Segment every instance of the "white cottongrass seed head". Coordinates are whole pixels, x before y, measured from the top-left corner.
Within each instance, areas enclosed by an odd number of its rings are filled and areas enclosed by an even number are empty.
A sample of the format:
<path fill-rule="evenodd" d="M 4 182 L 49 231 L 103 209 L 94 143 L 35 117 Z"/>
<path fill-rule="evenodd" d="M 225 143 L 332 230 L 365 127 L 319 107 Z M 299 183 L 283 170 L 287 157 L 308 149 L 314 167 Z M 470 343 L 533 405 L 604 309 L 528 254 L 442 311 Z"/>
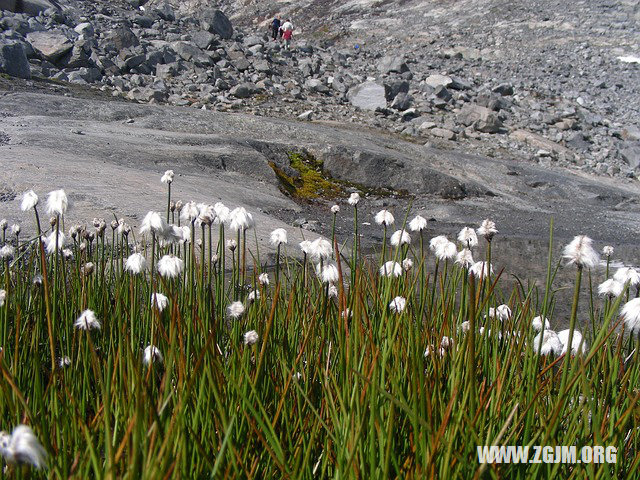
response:
<path fill-rule="evenodd" d="M 241 231 L 249 229 L 254 226 L 254 222 L 252 214 L 247 211 L 244 207 L 237 207 L 229 213 L 230 224 L 230 228 L 234 231 Z"/>
<path fill-rule="evenodd" d="M 506 321 L 510 319 L 512 313 L 511 310 L 508 305 L 504 304 L 500 305 L 496 308 L 496 317 L 502 322 Z"/>
<path fill-rule="evenodd" d="M 572 339 L 571 352 L 572 355 L 575 355 L 579 353 L 586 353 L 588 348 L 586 342 L 583 341 L 583 337 L 580 331 L 574 330 Z M 569 329 L 558 332 L 558 338 L 562 344 L 562 349 L 560 353 L 562 354 L 566 353 L 568 349 L 569 333 L 570 333 Z"/>
<path fill-rule="evenodd" d="M 488 275 L 493 276 L 493 269 L 491 265 L 484 261 L 480 261 L 473 264 L 469 269 L 469 273 L 479 279 L 486 277 Z"/>
<path fill-rule="evenodd" d="M 451 260 L 457 257 L 457 245 L 453 242 L 448 241 L 445 243 L 439 243 L 435 252 L 436 257 L 440 260 Z"/>
<path fill-rule="evenodd" d="M 328 263 L 322 267 L 321 275 L 321 279 L 323 283 L 329 283 L 329 284 L 337 282 L 339 279 L 339 273 L 336 264 Z"/>
<path fill-rule="evenodd" d="M 11 233 L 11 234 L 15 235 L 19 235 L 19 234 L 21 231 L 21 226 L 18 224 L 13 224 L 10 229 Z"/>
<path fill-rule="evenodd" d="M 46 208 L 47 214 L 52 215 L 64 215 L 67 210 L 69 205 L 67 196 L 64 190 L 60 189 L 49 192 L 47 199 Z"/>
<path fill-rule="evenodd" d="M 229 220 L 230 210 L 229 208 L 225 206 L 222 202 L 217 202 L 213 207 L 216 214 L 216 219 L 215 219 L 217 223 L 225 223 Z"/>
<path fill-rule="evenodd" d="M 299 243 L 299 245 L 300 248 L 304 255 L 310 255 L 311 251 L 311 243 L 313 242 L 306 240 L 303 241 Z"/>
<path fill-rule="evenodd" d="M 170 184 L 173 182 L 174 176 L 174 171 L 172 170 L 167 170 L 165 172 L 161 178 L 161 182 L 166 184 Z"/>
<path fill-rule="evenodd" d="M 398 277 L 402 275 L 403 269 L 400 263 L 393 261 L 388 261 L 379 269 L 379 273 L 381 276 L 392 277 Z"/>
<path fill-rule="evenodd" d="M 621 295 L 624 289 L 624 284 L 615 279 L 609 279 L 598 285 L 598 294 L 602 296 L 617 296 Z"/>
<path fill-rule="evenodd" d="M 162 312 L 167 306 L 169 302 L 169 298 L 161 293 L 156 293 L 158 292 L 151 294 L 151 303 L 153 307 L 157 308 L 159 312 Z"/>
<path fill-rule="evenodd" d="M 579 267 L 585 267 L 591 269 L 597 265 L 599 261 L 599 256 L 592 246 L 592 239 L 584 235 L 578 235 L 567 245 L 565 247 L 563 251 L 563 256 L 567 261 L 567 265 L 575 264 Z"/>
<path fill-rule="evenodd" d="M 247 331 L 244 335 L 244 344 L 250 346 L 255 344 L 259 341 L 259 337 L 258 333 L 254 330 L 249 330 L 251 331 Z"/>
<path fill-rule="evenodd" d="M 390 302 L 389 306 L 390 310 L 394 313 L 401 313 L 405 310 L 406 306 L 406 301 L 405 297 L 397 296 Z"/>
<path fill-rule="evenodd" d="M 602 252 L 603 255 L 609 258 L 613 255 L 614 251 L 614 247 L 612 246 L 608 246 L 608 245 L 603 247 Z"/>
<path fill-rule="evenodd" d="M 376 224 L 381 225 L 388 226 L 392 225 L 395 221 L 393 214 L 389 210 L 383 209 L 376 214 L 374 218 Z"/>
<path fill-rule="evenodd" d="M 227 312 L 230 317 L 236 319 L 240 317 L 245 312 L 245 308 L 242 302 L 238 301 L 233 301 L 227 308 Z"/>
<path fill-rule="evenodd" d="M 494 235 L 498 232 L 495 224 L 491 219 L 486 219 L 482 221 L 480 226 L 477 230 L 477 234 L 484 237 L 487 241 L 491 241 Z"/>
<path fill-rule="evenodd" d="M 270 281 L 269 276 L 265 271 L 258 276 L 258 281 L 260 285 L 269 285 Z"/>
<path fill-rule="evenodd" d="M 331 211 L 334 215 L 340 212 L 340 206 L 336 204 L 335 204 L 331 207 Z"/>
<path fill-rule="evenodd" d="M 532 319 L 532 327 L 534 331 L 539 332 L 543 330 L 549 330 L 550 328 L 550 324 L 549 320 L 545 317 L 539 316 L 537 316 Z"/>
<path fill-rule="evenodd" d="M 633 334 L 640 334 L 640 298 L 634 298 L 628 302 L 624 305 L 621 311 L 621 316 L 623 317 L 625 325 L 631 332 Z"/>
<path fill-rule="evenodd" d="M 12 464 L 27 464 L 39 469 L 45 467 L 47 453 L 30 427 L 25 425 L 20 425 L 15 428 L 11 434 L 4 431 L 0 432 L 0 453 L 7 463 Z"/>
<path fill-rule="evenodd" d="M 152 234 L 158 236 L 163 236 L 167 230 L 168 226 L 166 222 L 162 216 L 157 212 L 153 211 L 149 211 L 145 216 L 141 223 L 140 230 L 140 234 L 148 236 Z"/>
<path fill-rule="evenodd" d="M 61 231 L 57 233 L 53 231 L 46 237 L 45 242 L 46 250 L 48 254 L 52 254 L 56 252 L 56 250 L 63 250 L 66 240 L 64 233 Z"/>
<path fill-rule="evenodd" d="M 358 193 L 351 193 L 351 194 L 348 200 L 348 204 L 352 206 L 356 206 L 359 202 L 361 197 L 360 196 Z"/>
<path fill-rule="evenodd" d="M 180 217 L 182 221 L 189 222 L 193 222 L 197 219 L 200 214 L 200 210 L 195 202 L 189 201 L 183 205 L 183 207 L 180 213 Z"/>
<path fill-rule="evenodd" d="M 474 262 L 471 250 L 467 248 L 463 248 L 459 253 L 458 251 L 456 258 L 455 263 L 465 268 L 469 268 Z"/>
<path fill-rule="evenodd" d="M 560 355 L 563 349 L 563 345 L 555 331 L 551 330 L 544 330 L 535 337 L 532 344 L 534 352 L 536 352 L 543 356 L 552 355 Z M 541 340 L 543 344 L 540 344 Z"/>
<path fill-rule="evenodd" d="M 30 210 L 34 208 L 38 205 L 39 199 L 37 195 L 33 190 L 29 190 L 22 195 L 21 202 L 21 210 L 26 211 Z"/>
<path fill-rule="evenodd" d="M 232 252 L 236 250 L 237 246 L 237 241 L 234 239 L 230 239 L 226 241 L 227 247 L 227 248 L 232 251 Z"/>
<path fill-rule="evenodd" d="M 427 220 L 423 217 L 419 215 L 416 215 L 409 223 L 409 229 L 414 232 L 419 232 L 425 230 L 427 226 Z"/>
<path fill-rule="evenodd" d="M 140 253 L 132 253 L 127 259 L 125 265 L 125 270 L 133 274 L 138 274 L 143 272 L 146 268 L 146 258 Z"/>
<path fill-rule="evenodd" d="M 312 261 L 316 263 L 327 260 L 331 257 L 333 252 L 331 244 L 329 241 L 321 237 L 320 237 L 310 243 L 309 248 L 309 255 Z"/>
<path fill-rule="evenodd" d="M 463 247 L 472 248 L 478 245 L 478 239 L 476 233 L 474 229 L 469 227 L 463 227 L 459 233 L 457 239 L 462 243 Z"/>
<path fill-rule="evenodd" d="M 88 309 L 81 313 L 74 323 L 74 327 L 81 330 L 86 330 L 101 329 L 101 325 L 95 314 L 92 310 Z"/>
<path fill-rule="evenodd" d="M 287 231 L 283 228 L 277 228 L 271 232 L 270 237 L 270 242 L 272 246 L 278 246 L 282 244 L 287 244 Z"/>
<path fill-rule="evenodd" d="M 623 284 L 629 283 L 630 286 L 635 286 L 640 284 L 640 274 L 635 268 L 631 267 L 621 267 L 616 270 L 613 279 Z"/>
<path fill-rule="evenodd" d="M 429 244 L 429 248 L 430 248 L 432 252 L 436 253 L 441 246 L 445 244 L 449 243 L 449 241 L 446 236 L 441 235 L 435 237 L 430 240 Z"/>
<path fill-rule="evenodd" d="M 4 305 L 6 301 L 7 293 L 5 289 L 0 289 L 0 307 L 4 306 Z"/>
<path fill-rule="evenodd" d="M 153 345 L 149 345 L 144 349 L 142 361 L 144 366 L 148 366 L 153 363 L 157 363 L 162 364 L 163 362 L 163 355 L 157 347 Z"/>
<path fill-rule="evenodd" d="M 174 278 L 178 277 L 182 273 L 184 266 L 183 260 L 176 256 L 172 255 L 165 255 L 158 261 L 157 268 L 158 272 L 162 277 L 169 278 Z"/>
<path fill-rule="evenodd" d="M 411 242 L 411 238 L 409 234 L 406 230 L 398 230 L 393 233 L 390 239 L 390 245 L 395 246 L 409 245 Z"/>
<path fill-rule="evenodd" d="M 409 258 L 405 258 L 402 262 L 402 267 L 405 272 L 409 272 L 413 267 L 413 261 Z"/>
<path fill-rule="evenodd" d="M 15 252 L 14 247 L 8 244 L 7 244 L 0 248 L 0 258 L 2 259 L 6 259 L 13 258 Z"/>

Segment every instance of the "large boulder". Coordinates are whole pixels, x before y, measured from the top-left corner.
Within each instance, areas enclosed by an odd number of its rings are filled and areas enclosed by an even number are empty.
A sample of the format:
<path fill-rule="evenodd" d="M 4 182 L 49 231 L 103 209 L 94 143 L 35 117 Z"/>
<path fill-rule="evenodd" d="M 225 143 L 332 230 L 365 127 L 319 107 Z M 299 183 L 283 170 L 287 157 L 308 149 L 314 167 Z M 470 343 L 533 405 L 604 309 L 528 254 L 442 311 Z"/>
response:
<path fill-rule="evenodd" d="M 459 122 L 466 126 L 472 126 L 477 131 L 485 133 L 498 133 L 503 126 L 502 122 L 496 113 L 489 109 L 475 104 L 470 104 L 464 106 L 457 116 Z"/>
<path fill-rule="evenodd" d="M 408 72 L 409 68 L 405 62 L 403 56 L 386 56 L 381 59 L 378 64 L 378 67 L 381 73 L 387 74 L 392 73 L 401 73 Z"/>
<path fill-rule="evenodd" d="M 352 105 L 353 105 L 364 110 L 370 110 L 374 111 L 379 108 L 385 108 L 387 104 L 385 96 L 385 87 L 377 83 L 369 81 L 361 84 L 349 90 L 348 94 L 348 98 Z"/>
<path fill-rule="evenodd" d="M 12 76 L 27 79 L 31 77 L 30 66 L 23 47 L 17 43 L 12 44 L 0 44 L 0 72 L 2 72 Z"/>
<path fill-rule="evenodd" d="M 187 61 L 190 61 L 199 65 L 210 65 L 212 62 L 212 58 L 199 48 L 191 43 L 183 42 L 179 41 L 171 44 L 172 49 L 183 59 Z"/>
<path fill-rule="evenodd" d="M 200 16 L 200 24 L 203 29 L 212 33 L 217 33 L 222 39 L 230 39 L 233 34 L 233 28 L 230 21 L 222 11 L 213 9 L 205 9 Z"/>
<path fill-rule="evenodd" d="M 54 31 L 37 31 L 28 34 L 26 38 L 27 40 L 38 54 L 47 60 L 54 63 L 73 48 L 73 44 L 64 34 Z"/>
<path fill-rule="evenodd" d="M 57 2 L 45 0 L 0 0 L 0 10 L 7 10 L 18 13 L 24 13 L 31 16 L 36 16 L 40 13 L 50 8 L 60 10 Z"/>
<path fill-rule="evenodd" d="M 113 30 L 108 36 L 108 40 L 114 45 L 115 49 L 119 51 L 125 49 L 131 48 L 139 45 L 139 41 L 137 37 L 130 28 L 125 26 L 121 26 Z"/>

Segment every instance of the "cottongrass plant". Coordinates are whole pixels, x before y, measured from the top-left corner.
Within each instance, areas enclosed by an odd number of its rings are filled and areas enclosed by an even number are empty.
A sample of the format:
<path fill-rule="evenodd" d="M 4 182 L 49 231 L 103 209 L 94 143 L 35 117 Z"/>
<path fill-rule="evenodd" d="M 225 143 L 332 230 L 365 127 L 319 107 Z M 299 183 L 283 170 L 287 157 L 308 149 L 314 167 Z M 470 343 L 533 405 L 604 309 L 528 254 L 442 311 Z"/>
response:
<path fill-rule="evenodd" d="M 347 238 L 305 240 L 300 246 L 300 259 L 284 256 L 288 268 L 271 272 L 245 234 L 254 224 L 247 209 L 168 200 L 169 217 L 152 211 L 144 217 L 138 238 L 124 220 L 114 221 L 109 234 L 104 220 L 63 230 L 64 202 L 55 193 L 52 223 L 40 226 L 37 193 L 22 196 L 23 230 L 38 232 L 32 240 L 5 236 L 0 289 L 0 418 L 7 433 L 0 433 L 0 449 L 9 477 L 30 478 L 635 478 L 640 464 L 640 303 L 635 296 L 637 271 L 625 266 L 612 279 L 585 236 L 567 246 L 564 260 L 578 268 L 574 289 L 590 301 L 564 305 L 555 275 L 564 259 L 556 257 L 551 233 L 545 284 L 508 283 L 501 265 L 493 265 L 489 252 L 498 228 L 488 220 L 476 231 L 468 227 L 457 244 L 434 231 L 428 249 L 422 247 L 427 221 L 418 215 L 391 236 L 392 256 L 381 259 L 359 255 L 358 204 L 367 200 L 354 193 L 346 202 L 353 207 L 354 227 Z M 514 445 L 612 445 L 618 449 L 616 464 L 478 464 L 477 444 Z M 589 271 L 598 294 L 580 286 L 581 271 Z M 274 235 L 274 247 L 285 244 L 286 232 Z M 561 310 L 572 310 L 566 330 Z M 35 218 L 35 227 L 27 227 L 28 213 Z M 225 238 L 230 227 L 236 238 Z M 338 244 L 355 247 L 339 251 Z"/>

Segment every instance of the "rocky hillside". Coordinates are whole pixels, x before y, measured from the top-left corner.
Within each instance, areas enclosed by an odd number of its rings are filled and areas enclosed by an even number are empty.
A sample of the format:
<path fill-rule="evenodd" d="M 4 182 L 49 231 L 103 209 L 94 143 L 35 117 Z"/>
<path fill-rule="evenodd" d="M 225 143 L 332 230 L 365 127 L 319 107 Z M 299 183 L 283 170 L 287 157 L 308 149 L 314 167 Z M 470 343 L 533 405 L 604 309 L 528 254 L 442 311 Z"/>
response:
<path fill-rule="evenodd" d="M 1 2 L 5 9 L 0 20 L 0 69 L 9 75 L 90 85 L 137 102 L 169 104 L 219 111 L 240 111 L 258 115 L 316 121 L 352 123 L 396 133 L 429 146 L 496 157 L 524 159 L 547 166 L 571 167 L 593 174 L 635 178 L 640 165 L 640 131 L 638 124 L 640 85 L 640 51 L 637 32 L 640 15 L 637 3 L 600 0 L 573 2 L 538 0 L 514 4 L 505 0 L 387 1 L 221 1 L 214 10 L 204 1 L 128 0 L 110 2 L 26 0 Z M 296 28 L 291 52 L 266 35 L 273 14 L 291 17 Z"/>

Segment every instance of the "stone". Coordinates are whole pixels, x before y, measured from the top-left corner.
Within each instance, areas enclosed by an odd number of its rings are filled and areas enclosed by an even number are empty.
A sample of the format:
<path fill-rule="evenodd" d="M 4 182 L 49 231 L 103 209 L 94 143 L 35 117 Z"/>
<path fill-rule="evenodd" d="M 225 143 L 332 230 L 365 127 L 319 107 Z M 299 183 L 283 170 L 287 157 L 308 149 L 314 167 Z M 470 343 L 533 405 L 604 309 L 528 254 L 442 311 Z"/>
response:
<path fill-rule="evenodd" d="M 449 102 L 452 98 L 452 94 L 450 92 L 445 86 L 441 85 L 440 85 L 435 88 L 434 93 L 435 97 L 445 101 L 445 102 Z"/>
<path fill-rule="evenodd" d="M 410 83 L 405 80 L 394 78 L 396 79 L 390 79 L 384 82 L 385 95 L 386 101 L 392 101 L 400 93 L 408 93 L 409 91 Z"/>
<path fill-rule="evenodd" d="M 452 131 L 447 129 L 441 128 L 436 127 L 429 130 L 430 134 L 437 137 L 442 138 L 449 140 L 456 140 L 457 137 L 455 132 Z"/>
<path fill-rule="evenodd" d="M 154 25 L 154 20 L 150 17 L 146 15 L 139 15 L 135 17 L 134 22 L 136 24 L 143 28 L 150 28 Z"/>
<path fill-rule="evenodd" d="M 620 150 L 620 155 L 625 162 L 634 170 L 640 168 L 640 142 L 626 142 L 625 146 Z"/>
<path fill-rule="evenodd" d="M 44 12 L 49 9 L 57 10 L 59 8 L 54 3 L 47 0 L 2 0 L 0 3 L 0 9 L 20 13 L 24 13 L 31 16 L 36 16 Z"/>
<path fill-rule="evenodd" d="M 403 92 L 399 92 L 396 96 L 391 104 L 391 108 L 401 111 L 407 110 L 411 106 L 413 99 L 413 97 L 407 93 Z"/>
<path fill-rule="evenodd" d="M 172 49 L 183 59 L 187 61 L 191 61 L 199 65 L 212 65 L 212 58 L 196 46 L 190 43 L 179 41 L 171 44 Z"/>
<path fill-rule="evenodd" d="M 193 34 L 191 40 L 195 45 L 204 50 L 207 50 L 213 46 L 217 43 L 215 35 L 207 31 L 199 30 Z"/>
<path fill-rule="evenodd" d="M 38 54 L 44 58 L 54 63 L 73 48 L 73 45 L 67 37 L 61 33 L 53 31 L 40 31 L 27 34 L 27 40 Z"/>
<path fill-rule="evenodd" d="M 300 120 L 306 121 L 310 121 L 312 118 L 313 110 L 309 110 L 300 114 L 297 118 Z"/>
<path fill-rule="evenodd" d="M 435 89 L 436 87 L 440 86 L 449 87 L 453 82 L 452 78 L 448 76 L 437 74 L 429 75 L 425 80 L 425 84 Z"/>
<path fill-rule="evenodd" d="M 463 107 L 457 116 L 457 120 L 462 124 L 466 126 L 472 126 L 477 131 L 485 133 L 498 133 L 503 126 L 501 121 L 496 113 L 489 109 L 475 104 L 468 104 Z"/>
<path fill-rule="evenodd" d="M 29 63 L 24 50 L 21 45 L 17 43 L 11 44 L 0 44 L 0 72 L 16 77 L 27 79 L 31 78 L 31 71 Z"/>
<path fill-rule="evenodd" d="M 509 136 L 510 138 L 527 144 L 534 148 L 548 151 L 558 155 L 563 155 L 569 158 L 573 158 L 575 156 L 571 150 L 557 143 L 547 139 L 535 133 L 520 129 L 512 131 Z"/>
<path fill-rule="evenodd" d="M 348 99 L 353 106 L 366 110 L 374 111 L 379 108 L 385 108 L 387 104 L 385 96 L 385 91 L 384 86 L 374 82 L 369 81 L 361 84 L 353 88 L 348 91 Z"/>
<path fill-rule="evenodd" d="M 492 92 L 497 93 L 503 96 L 509 96 L 513 95 L 514 91 L 513 87 L 511 84 L 507 83 L 501 83 L 492 89 Z"/>
<path fill-rule="evenodd" d="M 244 45 L 248 46 L 246 47 L 251 47 L 257 45 L 261 45 L 264 43 L 264 39 L 261 37 L 257 35 L 251 35 L 246 37 L 243 41 Z"/>
<path fill-rule="evenodd" d="M 408 72 L 409 68 L 405 62 L 403 57 L 395 55 L 396 56 L 387 56 L 382 58 L 378 63 L 378 67 L 379 71 L 385 74 L 394 73 L 401 73 Z"/>
<path fill-rule="evenodd" d="M 305 87 L 310 90 L 319 93 L 325 94 L 331 92 L 328 86 L 324 84 L 321 80 L 315 79 L 308 79 L 305 83 Z"/>
<path fill-rule="evenodd" d="M 137 37 L 131 29 L 125 26 L 120 27 L 115 29 L 107 36 L 117 51 L 119 51 L 140 45 Z"/>
<path fill-rule="evenodd" d="M 80 35 L 84 35 L 86 37 L 92 37 L 95 35 L 95 31 L 93 26 L 91 23 L 87 22 L 82 22 L 84 23 L 79 23 L 74 29 L 74 31 Z"/>
<path fill-rule="evenodd" d="M 233 96 L 240 98 L 248 98 L 254 94 L 259 92 L 258 87 L 254 84 L 250 82 L 245 82 L 232 87 L 229 93 Z"/>
<path fill-rule="evenodd" d="M 200 20 L 201 27 L 205 30 L 218 35 L 223 39 L 230 39 L 233 35 L 233 28 L 230 21 L 222 11 L 213 9 L 206 9 L 201 13 Z"/>
<path fill-rule="evenodd" d="M 157 15 L 162 19 L 169 22 L 172 22 L 176 20 L 175 13 L 173 7 L 169 3 L 165 2 L 159 5 L 156 5 L 152 12 Z"/>

